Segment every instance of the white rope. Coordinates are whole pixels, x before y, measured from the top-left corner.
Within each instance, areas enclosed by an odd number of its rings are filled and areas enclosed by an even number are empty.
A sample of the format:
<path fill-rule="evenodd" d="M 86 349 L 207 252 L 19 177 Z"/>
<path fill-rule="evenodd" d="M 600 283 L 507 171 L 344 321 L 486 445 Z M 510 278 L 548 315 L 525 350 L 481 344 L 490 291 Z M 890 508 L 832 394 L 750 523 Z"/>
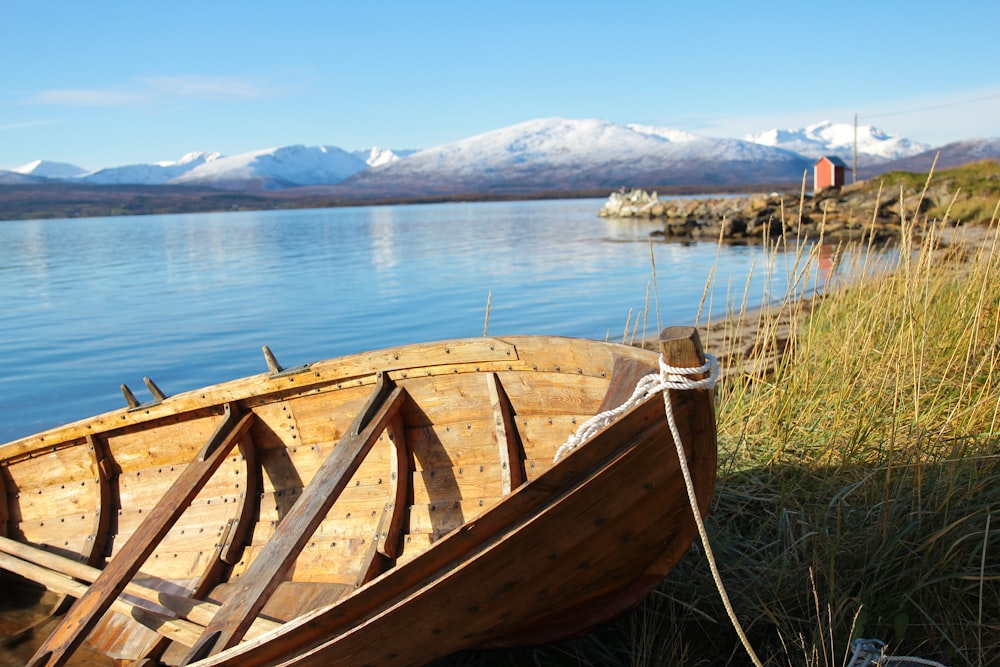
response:
<path fill-rule="evenodd" d="M 631 397 L 619 407 L 596 415 L 580 426 L 577 431 L 556 451 L 555 462 L 590 438 L 621 415 L 657 392 L 662 392 L 666 415 L 678 456 L 680 467 L 695 521 L 715 583 L 730 620 L 750 658 L 757 667 L 764 667 L 754 651 L 737 617 L 721 579 L 701 515 L 693 482 L 667 390 L 713 389 L 719 376 L 719 363 L 713 355 L 705 354 L 706 363 L 702 366 L 690 368 L 668 366 L 661 354 L 659 361 L 660 372 L 648 375 L 640 379 Z M 694 380 L 690 376 L 708 373 L 704 379 Z"/>
<path fill-rule="evenodd" d="M 690 368 L 668 366 L 661 354 L 659 361 L 660 372 L 648 374 L 639 380 L 631 397 L 621 405 L 593 416 L 581 425 L 558 449 L 554 457 L 554 462 L 558 462 L 565 455 L 593 437 L 598 432 L 640 403 L 644 402 L 648 397 L 668 389 L 683 390 L 713 388 L 719 376 L 719 364 L 714 356 L 705 353 L 706 362 L 703 366 Z M 706 378 L 694 381 L 690 376 L 708 373 Z"/>
<path fill-rule="evenodd" d="M 850 643 L 854 653 L 847 667 L 882 667 L 896 663 L 904 663 L 908 665 L 916 665 L 930 667 L 947 667 L 939 662 L 923 658 L 898 656 L 889 656 L 885 654 L 886 644 L 879 639 L 855 639 Z"/>
<path fill-rule="evenodd" d="M 679 466 L 683 475 L 691 508 L 696 525 L 714 581 L 730 620 L 748 655 L 756 667 L 763 667 L 763 664 L 754 651 L 729 599 L 728 594 L 722 581 L 699 508 L 693 482 L 668 393 L 664 392 L 663 396 L 666 415 L 678 456 Z M 713 358 L 715 365 L 715 375 L 712 382 L 713 387 L 718 376 L 718 365 Z M 703 388 L 690 380 L 687 388 Z"/>
<path fill-rule="evenodd" d="M 588 420 L 558 448 L 554 458 L 554 463 L 625 413 L 657 392 L 662 392 L 667 420 L 671 431 L 690 504 L 697 528 L 713 578 L 730 620 L 750 658 L 756 667 L 763 667 L 737 617 L 721 578 L 700 511 L 693 482 L 667 390 L 713 389 L 721 372 L 715 356 L 705 353 L 706 364 L 692 368 L 667 366 L 662 354 L 659 359 L 660 372 L 647 375 L 640 379 L 631 397 L 620 406 L 598 414 Z M 878 640 L 857 639 L 850 644 L 854 652 L 848 667 L 883 667 L 900 662 L 931 667 L 947 667 L 941 663 L 926 658 L 885 656 L 885 644 Z M 694 380 L 689 376 L 707 374 L 704 379 Z"/>

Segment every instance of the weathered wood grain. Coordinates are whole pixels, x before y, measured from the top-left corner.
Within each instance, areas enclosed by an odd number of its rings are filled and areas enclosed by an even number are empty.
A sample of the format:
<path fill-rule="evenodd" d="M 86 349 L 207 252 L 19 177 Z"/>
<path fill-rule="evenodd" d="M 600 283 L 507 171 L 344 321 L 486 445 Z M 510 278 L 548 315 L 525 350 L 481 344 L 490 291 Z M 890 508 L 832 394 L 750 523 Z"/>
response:
<path fill-rule="evenodd" d="M 116 411 L 0 446 L 0 479 L 4 484 L 5 529 L 21 543 L 28 539 L 77 560 L 100 551 L 111 559 L 90 585 L 75 583 L 83 601 L 103 586 L 102 601 L 133 616 L 105 615 L 95 606 L 87 613 L 99 618 L 94 645 L 121 659 L 229 665 L 276 662 L 292 664 L 355 664 L 357 654 L 378 665 L 408 664 L 467 647 L 549 640 L 578 632 L 634 605 L 681 558 L 694 532 L 660 398 L 653 396 L 554 465 L 554 451 L 588 418 L 629 398 L 638 378 L 656 370 L 655 355 L 632 347 L 552 337 L 476 338 L 414 345 L 308 364 L 291 372 L 260 375 L 177 395 L 131 410 Z M 199 448 L 214 435 L 227 400 L 256 415 L 236 453 L 232 445 L 187 503 L 183 520 L 151 535 L 154 545 L 146 555 L 128 545 L 146 533 L 167 489 L 194 475 Z M 714 416 L 709 392 L 670 392 L 703 512 L 709 505 L 715 469 Z M 663 332 L 673 365 L 698 365 L 698 341 L 686 331 Z M 140 581 L 159 602 L 146 604 L 133 592 Z M 78 542 L 96 533 L 104 535 L 104 549 Z M 75 629 L 56 628 L 57 640 L 75 642 Z M 119 561 L 145 557 L 133 572 Z M 66 573 L 56 571 L 54 585 L 66 587 Z M 122 570 L 109 588 L 107 570 Z"/>
<path fill-rule="evenodd" d="M 353 473 L 406 398 L 406 391 L 393 385 L 383 374 L 379 374 L 379 382 L 369 402 L 358 416 L 346 437 L 340 440 L 328 459 L 282 521 L 274 535 L 250 566 L 231 597 L 205 630 L 197 645 L 188 656 L 188 661 L 197 660 L 234 645 L 240 641 L 271 594 L 278 586 L 323 517 L 344 488 Z"/>
<path fill-rule="evenodd" d="M 64 663 L 126 586 L 129 580 L 139 569 L 167 531 L 182 513 L 207 479 L 219 466 L 237 441 L 246 434 L 253 419 L 253 412 L 237 419 L 235 415 L 225 421 L 205 446 L 199 456 L 191 463 L 155 506 L 144 523 L 132 535 L 120 553 L 70 609 L 60 624 L 39 648 L 29 663 L 31 667 L 56 666 Z"/>

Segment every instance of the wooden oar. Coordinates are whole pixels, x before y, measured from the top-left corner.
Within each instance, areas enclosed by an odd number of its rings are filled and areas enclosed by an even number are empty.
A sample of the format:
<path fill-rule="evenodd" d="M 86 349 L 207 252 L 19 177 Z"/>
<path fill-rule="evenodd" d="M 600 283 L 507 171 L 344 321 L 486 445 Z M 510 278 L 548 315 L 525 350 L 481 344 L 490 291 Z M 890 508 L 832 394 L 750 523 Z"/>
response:
<path fill-rule="evenodd" d="M 277 528 L 274 534 L 242 576 L 219 612 L 205 630 L 201 639 L 185 660 L 185 665 L 240 643 L 249 626 L 292 566 L 302 549 L 385 428 L 396 414 L 406 397 L 405 390 L 397 386 L 381 371 L 377 376 L 377 385 L 369 400 L 348 431 L 338 442 Z"/>
<path fill-rule="evenodd" d="M 0 537 L 0 568 L 14 572 L 52 590 L 79 598 L 86 590 L 87 586 L 74 580 L 92 583 L 100 576 L 101 570 L 72 559 L 4 537 Z M 169 593 L 135 583 L 130 581 L 122 592 L 158 605 L 198 625 L 198 633 L 210 622 L 220 607 L 217 603 L 199 600 Z M 247 636 L 255 636 L 280 626 L 279 622 L 257 617 Z M 50 581 L 61 587 L 67 580 L 74 585 L 73 591 L 50 586 Z M 8 568 L 7 564 L 21 568 L 23 563 L 34 565 L 33 569 L 22 571 Z"/>
<path fill-rule="evenodd" d="M 226 417 L 195 459 L 189 463 L 145 519 L 130 537 L 117 555 L 95 581 L 70 609 L 53 632 L 38 649 L 27 667 L 56 667 L 64 664 L 127 585 L 166 534 L 225 459 L 236 442 L 247 433 L 254 420 L 254 412 L 249 412 L 241 418 L 226 404 Z"/>
<path fill-rule="evenodd" d="M 134 618 L 156 632 L 188 646 L 194 646 L 204 627 L 186 620 L 171 618 L 118 598 L 111 602 L 110 609 L 127 616 Z M 6 553 L 0 553 L 0 568 L 19 575 L 40 584 L 53 591 L 78 598 L 87 593 L 88 586 L 65 575 Z"/>

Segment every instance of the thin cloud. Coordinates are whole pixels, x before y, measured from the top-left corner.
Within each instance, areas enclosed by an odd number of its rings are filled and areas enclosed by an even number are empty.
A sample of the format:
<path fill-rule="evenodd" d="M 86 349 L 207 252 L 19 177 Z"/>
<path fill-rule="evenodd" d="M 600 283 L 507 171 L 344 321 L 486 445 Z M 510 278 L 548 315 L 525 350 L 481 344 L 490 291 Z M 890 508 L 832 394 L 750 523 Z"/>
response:
<path fill-rule="evenodd" d="M 0 132 L 5 131 L 16 131 L 55 124 L 57 121 L 47 120 L 37 120 L 33 121 L 26 121 L 4 124 L 0 124 Z"/>
<path fill-rule="evenodd" d="M 238 77 L 193 75 L 148 78 L 144 80 L 156 93 L 191 98 L 221 100 L 242 100 L 270 96 L 274 91 L 251 78 Z"/>
<path fill-rule="evenodd" d="M 274 91 L 253 78 L 243 77 L 192 75 L 173 76 L 138 79 L 123 87 L 103 89 L 56 89 L 40 91 L 30 97 L 29 102 L 42 105 L 81 107 L 116 107 L 150 105 L 178 99 L 195 99 L 219 101 L 239 101 L 270 96 Z"/>
<path fill-rule="evenodd" d="M 123 106 L 131 106 L 143 102 L 143 96 L 134 92 L 111 90 L 89 89 L 56 89 L 38 92 L 30 100 L 37 104 L 59 106 L 90 107 Z"/>

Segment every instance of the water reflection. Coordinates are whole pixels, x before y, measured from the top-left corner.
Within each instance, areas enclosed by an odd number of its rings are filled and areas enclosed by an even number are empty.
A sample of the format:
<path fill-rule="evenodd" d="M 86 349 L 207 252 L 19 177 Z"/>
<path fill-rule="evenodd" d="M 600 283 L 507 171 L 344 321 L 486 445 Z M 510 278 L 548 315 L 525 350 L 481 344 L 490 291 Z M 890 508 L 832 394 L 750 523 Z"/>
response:
<path fill-rule="evenodd" d="M 615 221 L 597 217 L 602 200 L 422 205 L 0 223 L 0 351 L 6 363 L 0 382 L 0 441 L 119 406 L 118 385 L 124 380 L 141 387 L 140 377 L 150 374 L 168 394 L 264 370 L 259 346 L 269 344 L 286 366 L 389 345 L 482 334 L 487 297 L 491 292 L 490 334 L 525 333 L 620 339 L 625 322 L 647 312 L 638 334 L 655 332 L 657 312 L 662 324 L 694 322 L 709 274 L 716 278 L 705 302 L 717 313 L 748 290 L 751 300 L 780 297 L 794 263 L 787 254 L 770 259 L 760 247 L 649 241 L 652 224 L 637 220 Z M 826 279 L 833 268 L 831 255 L 820 253 L 820 279 Z"/>

